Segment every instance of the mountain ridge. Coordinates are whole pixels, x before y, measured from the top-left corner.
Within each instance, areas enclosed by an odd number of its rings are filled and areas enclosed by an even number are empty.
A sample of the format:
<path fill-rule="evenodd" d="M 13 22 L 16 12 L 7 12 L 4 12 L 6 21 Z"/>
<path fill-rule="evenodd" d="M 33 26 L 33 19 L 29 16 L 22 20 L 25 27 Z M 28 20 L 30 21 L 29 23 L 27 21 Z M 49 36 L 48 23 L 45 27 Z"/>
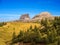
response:
<path fill-rule="evenodd" d="M 40 14 L 36 15 L 31 19 L 29 16 L 29 14 L 25 14 L 21 15 L 20 19 L 19 20 L 23 22 L 27 22 L 34 21 L 32 22 L 37 21 L 41 21 L 43 19 L 53 20 L 54 19 L 54 15 L 53 17 L 49 12 L 41 12 Z M 22 20 L 22 18 L 23 18 L 23 19 Z"/>

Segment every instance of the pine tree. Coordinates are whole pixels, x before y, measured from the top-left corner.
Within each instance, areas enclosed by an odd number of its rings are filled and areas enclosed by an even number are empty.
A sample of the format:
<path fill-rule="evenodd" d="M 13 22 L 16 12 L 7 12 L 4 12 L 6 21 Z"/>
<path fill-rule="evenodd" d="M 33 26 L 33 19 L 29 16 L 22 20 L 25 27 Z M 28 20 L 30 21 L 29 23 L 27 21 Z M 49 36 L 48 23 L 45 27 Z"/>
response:
<path fill-rule="evenodd" d="M 12 41 L 10 45 L 14 45 L 12 44 L 16 43 L 16 34 L 14 30 L 12 37 L 12 40 L 10 41 Z"/>

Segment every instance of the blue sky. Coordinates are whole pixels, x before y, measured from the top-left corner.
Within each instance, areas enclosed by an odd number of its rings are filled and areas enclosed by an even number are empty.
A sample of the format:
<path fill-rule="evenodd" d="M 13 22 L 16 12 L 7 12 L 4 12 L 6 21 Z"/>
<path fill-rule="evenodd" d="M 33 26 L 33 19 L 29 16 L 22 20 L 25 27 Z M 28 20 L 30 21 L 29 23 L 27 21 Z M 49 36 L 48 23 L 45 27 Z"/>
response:
<path fill-rule="evenodd" d="M 45 12 L 45 11 L 49 12 L 54 16 L 60 16 L 60 0 L 0 0 L 0 21 L 9 21 L 19 19 L 19 16 L 21 16 L 21 14 L 29 13 L 31 18 L 37 14 L 42 13 L 40 12 Z"/>

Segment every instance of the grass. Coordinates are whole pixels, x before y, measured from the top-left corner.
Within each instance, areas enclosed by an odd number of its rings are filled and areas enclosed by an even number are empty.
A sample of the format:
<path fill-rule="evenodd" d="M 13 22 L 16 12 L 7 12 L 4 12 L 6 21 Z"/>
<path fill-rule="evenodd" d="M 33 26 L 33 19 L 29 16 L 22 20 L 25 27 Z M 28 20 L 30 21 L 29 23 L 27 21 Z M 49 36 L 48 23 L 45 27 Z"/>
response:
<path fill-rule="evenodd" d="M 5 25 L 2 27 L 0 27 L 0 45 L 6 45 L 6 43 L 4 42 L 9 41 L 12 39 L 12 35 L 15 30 L 15 32 L 17 36 L 20 31 L 21 30 L 25 31 L 30 28 L 31 25 L 34 29 L 34 26 L 40 27 L 41 25 L 38 23 L 28 23 L 16 22 L 7 22 L 7 25 Z M 55 43 L 47 44 L 48 45 L 57 45 L 58 42 L 56 41 Z M 17 45 L 17 44 L 16 43 L 16 45 Z"/>
<path fill-rule="evenodd" d="M 38 28 L 40 25 L 39 23 L 28 23 L 16 22 L 8 22 L 6 26 L 5 24 L 3 27 L 0 27 L 0 45 L 7 45 L 5 43 L 6 41 L 10 41 L 12 39 L 12 35 L 15 30 L 16 34 L 17 35 L 20 31 L 21 30 L 25 31 L 30 28 L 31 25 L 34 29 L 35 24 Z"/>

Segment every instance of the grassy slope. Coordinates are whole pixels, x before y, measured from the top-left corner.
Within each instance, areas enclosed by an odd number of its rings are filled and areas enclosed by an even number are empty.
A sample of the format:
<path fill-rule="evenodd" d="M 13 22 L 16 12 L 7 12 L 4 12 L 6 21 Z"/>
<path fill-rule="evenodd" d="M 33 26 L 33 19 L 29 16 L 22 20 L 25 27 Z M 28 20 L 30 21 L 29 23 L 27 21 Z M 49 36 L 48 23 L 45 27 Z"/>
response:
<path fill-rule="evenodd" d="M 5 42 L 11 40 L 13 32 L 15 31 L 17 35 L 18 34 L 20 30 L 26 31 L 26 30 L 30 28 L 31 25 L 34 29 L 35 24 L 37 27 L 41 26 L 37 23 L 27 23 L 15 22 L 8 22 L 7 25 L 2 26 L 4 27 L 0 27 L 0 45 L 6 45 Z"/>

